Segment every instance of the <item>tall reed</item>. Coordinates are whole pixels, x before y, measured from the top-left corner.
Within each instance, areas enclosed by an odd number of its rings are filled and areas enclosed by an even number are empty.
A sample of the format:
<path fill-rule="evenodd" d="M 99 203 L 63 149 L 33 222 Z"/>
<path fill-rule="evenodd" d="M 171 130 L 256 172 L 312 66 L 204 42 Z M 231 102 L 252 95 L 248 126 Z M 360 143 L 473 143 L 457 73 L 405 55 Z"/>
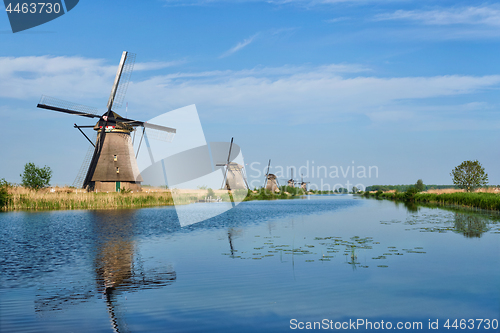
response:
<path fill-rule="evenodd" d="M 23 210 L 47 210 L 70 209 L 106 209 L 127 208 L 168 205 L 173 205 L 172 195 L 169 191 L 155 192 L 142 192 L 122 194 L 123 193 L 90 193 L 80 190 L 68 189 L 51 192 L 46 190 L 36 191 L 19 187 L 13 187 L 9 189 L 9 197 L 7 203 L 3 208 L 4 211 Z M 187 198 L 186 203 L 191 202 Z"/>

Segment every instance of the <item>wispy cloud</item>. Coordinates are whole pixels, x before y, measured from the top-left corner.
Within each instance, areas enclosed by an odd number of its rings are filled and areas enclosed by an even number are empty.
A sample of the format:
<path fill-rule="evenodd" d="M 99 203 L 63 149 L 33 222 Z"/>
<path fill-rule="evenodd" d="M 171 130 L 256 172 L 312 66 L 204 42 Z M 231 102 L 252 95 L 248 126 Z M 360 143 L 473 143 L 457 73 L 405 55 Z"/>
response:
<path fill-rule="evenodd" d="M 253 42 L 258 35 L 259 33 L 256 34 L 244 40 L 233 47 L 220 56 L 220 58 L 226 57 L 231 55 L 239 51 Z"/>
<path fill-rule="evenodd" d="M 425 11 L 421 10 L 398 10 L 393 13 L 381 14 L 375 17 L 376 20 L 406 20 L 420 22 L 429 25 L 445 25 L 462 24 L 475 25 L 500 26 L 500 5 L 484 5 L 486 6 L 472 7 L 466 7 L 439 9 Z"/>
<path fill-rule="evenodd" d="M 324 5 L 328 5 L 344 3 L 349 3 L 360 4 L 378 2 L 382 3 L 386 3 L 390 1 L 402 1 L 400 0 L 164 0 L 167 6 L 187 6 L 208 5 L 216 3 L 251 3 L 255 3 L 262 2 L 275 5 L 292 5 L 307 6 Z"/>
<path fill-rule="evenodd" d="M 108 64 L 102 59 L 92 59 L 76 57 L 29 56 L 27 57 L 0 57 L 0 97 L 22 99 L 38 97 L 42 94 L 57 96 L 68 99 L 87 95 L 97 97 L 108 94 L 116 72 L 117 64 Z M 135 63 L 134 71 L 144 71 L 157 70 L 178 65 L 185 61 L 173 61 L 171 62 L 157 62 Z"/>
<path fill-rule="evenodd" d="M 334 23 L 350 20 L 352 19 L 349 17 L 336 17 L 338 18 L 335 18 L 331 19 L 325 21 L 328 23 Z"/>
<path fill-rule="evenodd" d="M 355 64 L 328 64 L 321 66 L 297 66 L 263 67 L 234 71 L 181 72 L 165 75 L 158 75 L 154 72 L 140 80 L 132 79 L 127 94 L 127 100 L 142 110 L 143 117 L 153 116 L 171 109 L 195 103 L 204 116 L 213 119 L 250 123 L 254 121 L 278 123 L 323 123 L 336 122 L 354 117 L 367 119 L 375 125 L 384 127 L 405 124 L 412 129 L 429 126 L 448 128 L 453 117 L 453 126 L 466 128 L 468 124 L 483 118 L 488 120 L 482 124 L 486 128 L 500 129 L 500 117 L 481 98 L 481 93 L 500 88 L 500 75 L 486 75 L 482 76 L 460 75 L 417 77 L 377 77 L 366 67 Z M 117 66 L 107 66 L 102 60 L 73 57 L 43 57 L 0 58 L 0 98 L 13 98 L 30 101 L 44 94 L 90 105 L 99 105 L 92 102 L 98 99 L 105 103 Z M 469 96 L 469 103 L 457 108 L 455 96 Z M 431 100 L 440 99 L 439 105 L 433 107 Z M 150 69 L 155 66 L 143 65 Z"/>

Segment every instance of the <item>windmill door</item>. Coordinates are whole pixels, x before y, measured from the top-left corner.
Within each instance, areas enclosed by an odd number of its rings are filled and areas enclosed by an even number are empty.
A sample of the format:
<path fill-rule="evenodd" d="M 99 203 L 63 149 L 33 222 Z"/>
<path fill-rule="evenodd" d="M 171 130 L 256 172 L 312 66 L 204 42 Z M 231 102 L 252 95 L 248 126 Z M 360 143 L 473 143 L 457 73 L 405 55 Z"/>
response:
<path fill-rule="evenodd" d="M 121 184 L 122 183 L 118 181 L 117 183 L 116 181 L 116 185 L 115 188 L 116 192 L 120 192 Z"/>

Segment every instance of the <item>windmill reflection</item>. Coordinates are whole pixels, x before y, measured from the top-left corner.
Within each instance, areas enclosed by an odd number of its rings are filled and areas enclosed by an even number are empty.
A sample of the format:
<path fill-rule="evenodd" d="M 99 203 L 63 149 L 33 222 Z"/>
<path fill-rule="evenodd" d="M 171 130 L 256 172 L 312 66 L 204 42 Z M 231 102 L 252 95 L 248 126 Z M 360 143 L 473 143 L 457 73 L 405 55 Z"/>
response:
<path fill-rule="evenodd" d="M 487 232 L 489 229 L 489 221 L 487 218 L 477 215 L 473 215 L 461 213 L 456 213 L 454 219 L 454 226 L 455 230 L 463 235 L 468 238 L 477 238 L 481 237 L 483 233 Z"/>
<path fill-rule="evenodd" d="M 231 254 L 231 258 L 234 258 L 234 253 L 238 251 L 234 248 L 233 242 L 233 238 L 235 238 L 241 234 L 241 230 L 239 230 L 231 227 L 229 228 L 228 229 L 228 238 Z"/>
<path fill-rule="evenodd" d="M 38 295 L 35 305 L 35 310 L 39 312 L 61 310 L 69 305 L 74 305 L 97 298 L 103 298 L 106 304 L 112 327 L 115 332 L 126 332 L 126 326 L 121 317 L 119 307 L 119 295 L 126 292 L 133 292 L 141 290 L 161 288 L 170 284 L 176 280 L 176 273 L 171 266 L 147 268 L 143 267 L 148 264 L 142 260 L 135 244 L 134 236 L 139 233 L 140 221 L 136 218 L 134 210 L 108 211 L 94 212 L 93 236 L 94 240 L 92 250 L 88 255 L 93 258 L 94 282 L 90 285 L 80 281 L 76 285 L 70 281 L 64 287 L 58 284 L 56 288 L 48 288 L 45 296 Z"/>

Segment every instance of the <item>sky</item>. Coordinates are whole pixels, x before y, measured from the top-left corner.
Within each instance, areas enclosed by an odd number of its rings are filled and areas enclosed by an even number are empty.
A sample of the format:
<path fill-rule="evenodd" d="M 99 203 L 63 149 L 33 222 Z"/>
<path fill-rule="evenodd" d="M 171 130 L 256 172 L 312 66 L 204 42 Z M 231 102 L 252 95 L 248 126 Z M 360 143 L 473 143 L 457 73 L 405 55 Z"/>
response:
<path fill-rule="evenodd" d="M 35 108 L 41 96 L 46 95 L 99 108 L 104 112 L 122 51 L 137 53 L 136 63 L 125 99 L 129 106 L 116 111 L 131 118 L 147 120 L 172 110 L 195 103 L 207 142 L 235 140 L 243 152 L 247 177 L 254 187 L 262 184 L 269 159 L 274 173 L 283 179 L 289 178 L 286 169 L 292 167 L 308 181 L 324 189 L 336 185 L 412 184 L 421 178 L 425 184 L 452 184 L 451 170 L 465 160 L 478 160 L 487 171 L 490 185 L 500 184 L 500 61 L 500 3 L 479 1 L 381 0 L 162 0 L 106 2 L 82 0 L 72 11 L 50 22 L 22 32 L 12 33 L 6 12 L 0 15 L 0 118 L 2 122 L 0 177 L 17 184 L 25 163 L 32 162 L 39 166 L 47 165 L 54 171 L 51 184 L 61 186 L 73 183 L 88 148 L 88 142 L 72 125 L 90 125 L 85 118 Z"/>

